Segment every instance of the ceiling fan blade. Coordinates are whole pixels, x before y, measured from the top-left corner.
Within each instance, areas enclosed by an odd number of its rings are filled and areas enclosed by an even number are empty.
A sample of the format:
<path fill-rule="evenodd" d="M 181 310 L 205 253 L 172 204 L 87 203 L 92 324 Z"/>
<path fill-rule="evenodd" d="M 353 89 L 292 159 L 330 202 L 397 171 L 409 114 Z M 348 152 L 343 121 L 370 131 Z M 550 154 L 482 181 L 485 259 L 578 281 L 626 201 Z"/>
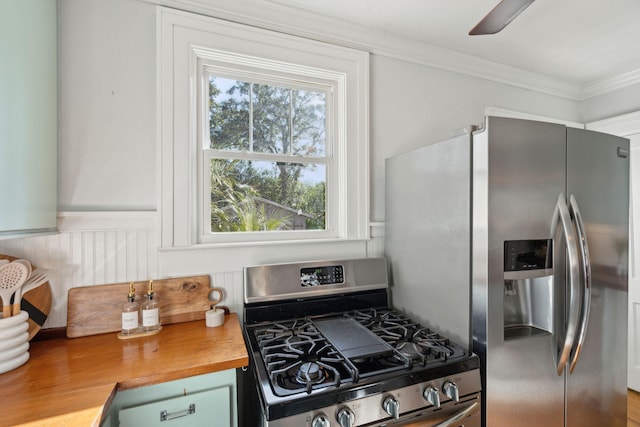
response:
<path fill-rule="evenodd" d="M 534 0 L 501 0 L 469 33 L 469 35 L 479 35 L 494 34 L 500 31 L 528 7 Z"/>

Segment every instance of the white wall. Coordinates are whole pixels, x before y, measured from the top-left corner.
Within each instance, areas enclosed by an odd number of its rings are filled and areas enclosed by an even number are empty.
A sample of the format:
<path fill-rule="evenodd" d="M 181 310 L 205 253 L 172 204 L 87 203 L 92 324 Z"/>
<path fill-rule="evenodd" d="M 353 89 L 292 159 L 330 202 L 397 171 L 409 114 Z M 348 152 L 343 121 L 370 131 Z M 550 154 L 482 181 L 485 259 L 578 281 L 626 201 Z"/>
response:
<path fill-rule="evenodd" d="M 371 59 L 371 190 L 371 217 L 373 221 L 384 221 L 384 163 L 386 158 L 426 144 L 448 138 L 452 132 L 468 126 L 482 124 L 485 108 L 496 107 L 547 117 L 555 117 L 562 120 L 581 122 L 577 102 L 511 86 L 387 57 L 373 55 Z"/>
<path fill-rule="evenodd" d="M 152 5 L 129 0 L 62 0 L 58 2 L 59 54 L 59 211 L 103 210 L 155 210 L 157 197 L 157 170 L 158 156 L 156 132 L 155 11 Z"/>
<path fill-rule="evenodd" d="M 190 274 L 211 274 L 213 284 L 227 289 L 226 304 L 239 312 L 242 307 L 242 266 L 268 262 L 334 257 L 382 255 L 383 251 L 384 211 L 384 159 L 427 142 L 446 138 L 452 130 L 481 122 L 486 107 L 497 107 L 582 123 L 580 104 L 571 100 L 431 67 L 375 53 L 371 57 L 371 241 L 345 245 L 328 244 L 304 248 L 282 245 L 266 251 L 257 248 L 157 250 L 158 200 L 160 177 L 158 166 L 156 75 L 155 5 L 133 0 L 59 0 L 59 71 L 60 87 L 59 110 L 59 210 L 74 213 L 61 216 L 61 235 L 0 242 L 0 253 L 29 258 L 40 266 L 53 269 L 54 309 L 45 327 L 65 326 L 66 318 L 66 292 L 70 287 Z M 612 100 L 616 105 L 629 102 L 623 97 Z M 590 115 L 603 117 L 607 111 L 593 111 Z M 621 107 L 611 104 L 608 109 L 615 113 Z"/>

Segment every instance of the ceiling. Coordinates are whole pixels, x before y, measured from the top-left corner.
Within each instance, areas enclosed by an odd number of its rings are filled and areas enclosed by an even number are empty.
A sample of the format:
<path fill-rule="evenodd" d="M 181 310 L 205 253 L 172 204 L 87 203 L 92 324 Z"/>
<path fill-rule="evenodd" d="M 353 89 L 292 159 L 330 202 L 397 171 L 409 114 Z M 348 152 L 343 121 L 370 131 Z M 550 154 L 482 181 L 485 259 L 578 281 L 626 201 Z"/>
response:
<path fill-rule="evenodd" d="M 640 70 L 640 0 L 537 0 L 500 32 L 494 35 L 468 36 L 469 30 L 497 4 L 498 0 L 267 0 L 267 2 L 337 20 L 366 29 L 474 56 L 581 86 L 634 73 Z"/>

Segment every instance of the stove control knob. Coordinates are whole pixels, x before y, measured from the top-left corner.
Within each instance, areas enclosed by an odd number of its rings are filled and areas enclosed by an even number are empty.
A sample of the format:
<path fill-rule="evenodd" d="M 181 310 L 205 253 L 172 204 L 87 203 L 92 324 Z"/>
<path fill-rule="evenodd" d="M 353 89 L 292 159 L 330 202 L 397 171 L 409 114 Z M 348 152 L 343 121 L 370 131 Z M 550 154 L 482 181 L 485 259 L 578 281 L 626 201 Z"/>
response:
<path fill-rule="evenodd" d="M 383 405 L 383 409 L 392 417 L 396 419 L 398 419 L 400 414 L 399 407 L 399 402 L 393 397 L 389 397 L 384 400 Z"/>
<path fill-rule="evenodd" d="M 325 414 L 320 414 L 313 418 L 311 425 L 311 427 L 330 427 L 331 424 L 328 418 Z"/>
<path fill-rule="evenodd" d="M 443 386 L 443 390 L 446 395 L 450 398 L 455 401 L 459 401 L 459 393 L 457 385 L 454 382 L 450 381 L 446 381 Z"/>
<path fill-rule="evenodd" d="M 338 422 L 341 427 L 353 427 L 355 420 L 355 416 L 353 412 L 348 408 L 342 408 L 337 414 L 337 418 Z"/>
<path fill-rule="evenodd" d="M 423 396 L 429 403 L 437 408 L 441 407 L 440 406 L 440 397 L 438 389 L 435 388 L 431 386 L 429 386 L 423 391 Z"/>

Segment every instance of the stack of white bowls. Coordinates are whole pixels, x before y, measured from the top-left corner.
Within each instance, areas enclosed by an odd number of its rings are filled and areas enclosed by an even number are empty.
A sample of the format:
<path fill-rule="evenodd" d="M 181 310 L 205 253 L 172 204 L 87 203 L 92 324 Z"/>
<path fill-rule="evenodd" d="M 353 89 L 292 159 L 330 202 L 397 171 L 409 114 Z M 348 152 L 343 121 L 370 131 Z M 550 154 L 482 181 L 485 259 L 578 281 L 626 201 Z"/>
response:
<path fill-rule="evenodd" d="M 5 319 L 0 312 L 0 374 L 14 369 L 26 363 L 29 358 L 28 323 L 29 314 L 25 311 L 21 311 L 18 315 L 12 316 Z"/>

